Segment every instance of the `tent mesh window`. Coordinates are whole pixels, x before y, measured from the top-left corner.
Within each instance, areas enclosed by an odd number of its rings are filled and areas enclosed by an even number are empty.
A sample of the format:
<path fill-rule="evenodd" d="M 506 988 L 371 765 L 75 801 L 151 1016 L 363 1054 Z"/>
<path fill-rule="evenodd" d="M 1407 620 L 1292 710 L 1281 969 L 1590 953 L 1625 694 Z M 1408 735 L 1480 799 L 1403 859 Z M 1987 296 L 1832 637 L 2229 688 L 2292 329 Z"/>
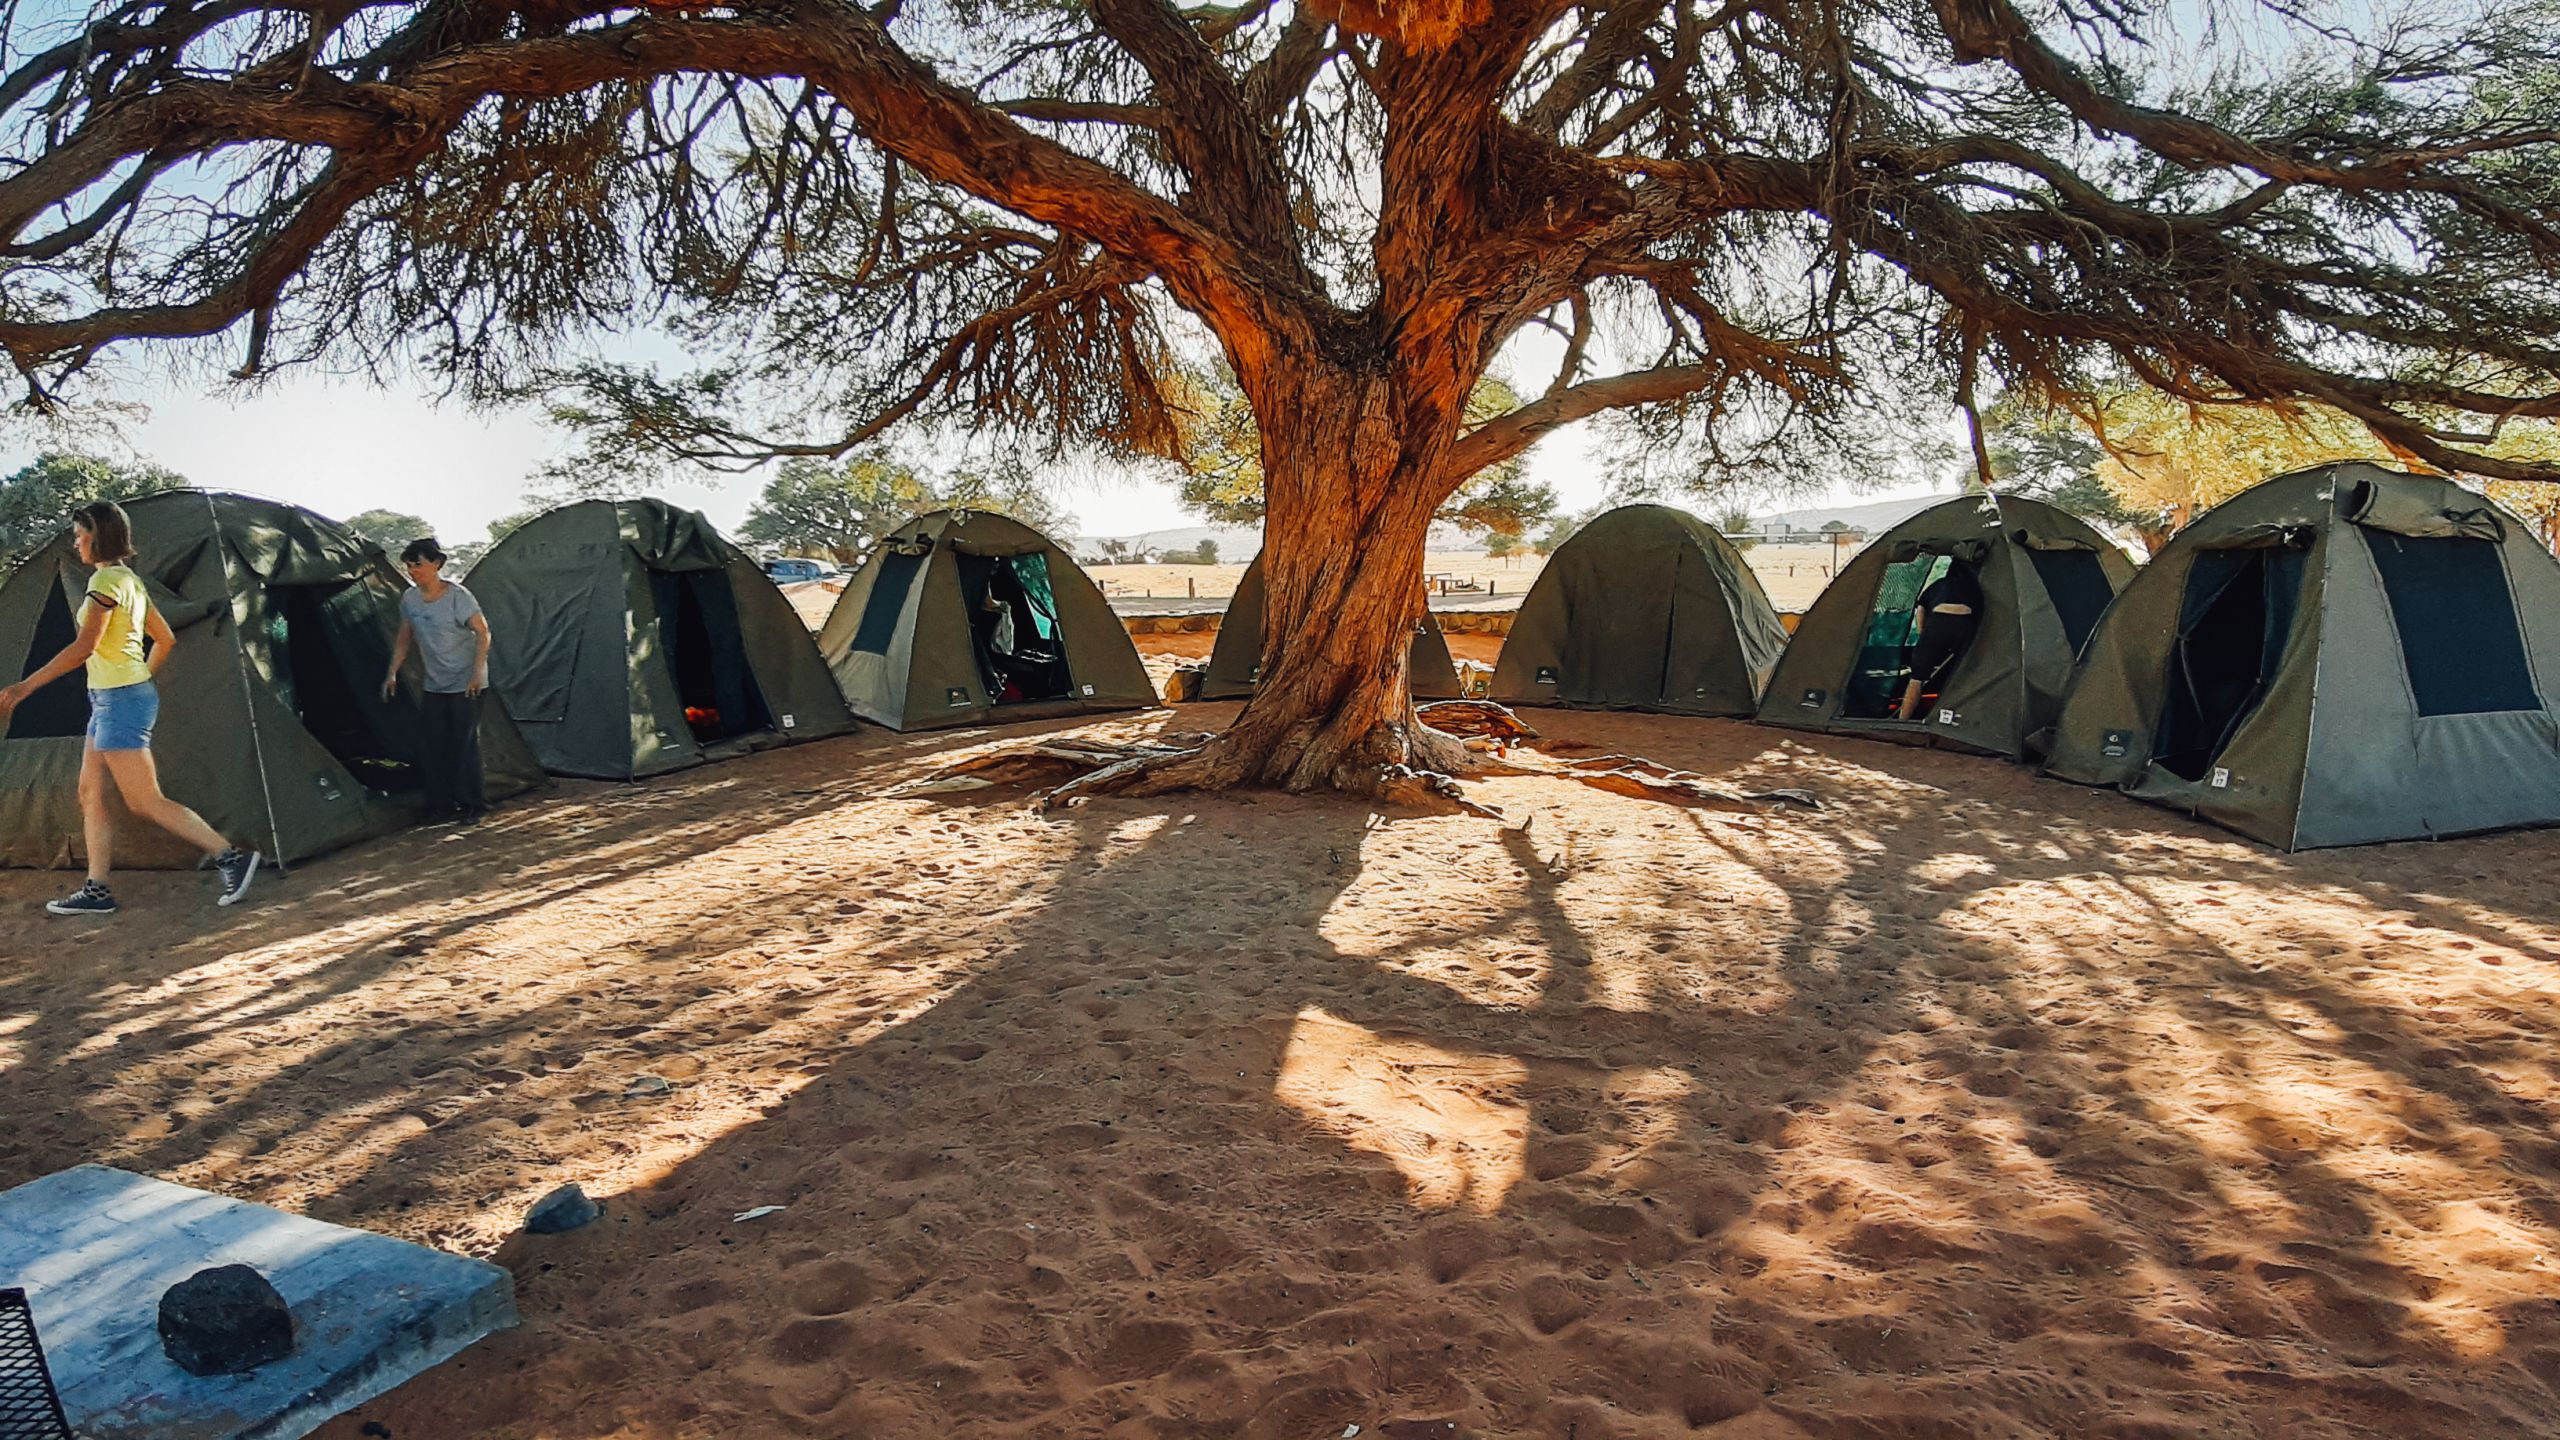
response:
<path fill-rule="evenodd" d="M 2363 533 L 2381 576 L 2419 713 L 2425 716 L 2537 710 L 2543 708 L 2533 683 L 2507 574 L 2497 544 L 2467 537 L 2413 537 L 2367 529 Z"/>
<path fill-rule="evenodd" d="M 708 744 L 775 728 L 746 661 L 745 641 L 736 613 L 735 595 L 725 570 L 651 571 L 661 654 L 673 679 L 690 730 L 698 742 Z"/>
<path fill-rule="evenodd" d="M 359 581 L 330 584 L 273 585 L 265 589 L 269 612 L 268 638 L 278 693 L 311 735 L 367 789 L 384 795 L 417 789 L 417 738 L 409 718 L 413 711 L 382 705 L 369 689 L 388 668 L 389 655 L 377 609 L 380 598 Z"/>
<path fill-rule="evenodd" d="M 974 649 L 988 694 L 997 705 L 1057 700 L 1073 694 L 1072 673 L 1062 644 L 1046 557 L 1038 553 L 999 557 L 962 554 L 956 556 Z"/>
<path fill-rule="evenodd" d="M 927 556 L 889 549 L 880 556 L 879 569 L 850 648 L 855 651 L 885 655 L 894 639 L 916 576 L 922 568 Z"/>
<path fill-rule="evenodd" d="M 2075 657 L 2084 646 L 2115 594 L 2098 555 L 2093 551 L 2074 549 L 2055 550 L 2033 549 L 2026 551 L 2063 626 L 2068 643 Z"/>
<path fill-rule="evenodd" d="M 82 672 L 76 668 L 27 699 L 7 722 L 6 733 L 13 738 L 74 737 L 85 733 L 88 715 Z M 58 584 L 51 587 L 23 665 L 14 673 L 21 675 L 32 673 L 78 638 L 73 609 Z"/>
<path fill-rule="evenodd" d="M 74 1440 L 47 1368 L 24 1290 L 0 1288 L 0 1440 Z"/>
<path fill-rule="evenodd" d="M 2306 552 L 2291 548 L 2207 550 L 2197 556 L 2186 579 L 2179 632 L 2170 656 L 2168 693 L 2160 723 L 2155 727 L 2154 760 L 2172 773 L 2188 780 L 2200 780 L 2256 708 L 2281 667 L 2306 568 Z"/>
<path fill-rule="evenodd" d="M 1909 671 L 1909 653 L 1914 640 L 1917 596 L 1944 571 L 1949 562 L 1946 556 L 1923 554 L 1909 560 L 1888 564 L 1880 577 L 1857 659 L 1843 691 L 1841 714 L 1848 718 L 1882 719 L 1895 714 Z"/>

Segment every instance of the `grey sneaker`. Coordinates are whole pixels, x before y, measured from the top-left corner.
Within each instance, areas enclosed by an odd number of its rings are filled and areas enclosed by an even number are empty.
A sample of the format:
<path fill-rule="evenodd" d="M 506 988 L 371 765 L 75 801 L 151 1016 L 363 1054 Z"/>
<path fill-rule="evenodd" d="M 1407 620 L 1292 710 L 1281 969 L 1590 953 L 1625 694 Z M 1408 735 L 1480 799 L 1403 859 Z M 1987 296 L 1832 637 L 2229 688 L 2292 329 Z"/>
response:
<path fill-rule="evenodd" d="M 45 907 L 48 913 L 57 916 L 97 915 L 115 914 L 119 908 L 108 887 L 99 881 L 89 880 L 69 896 L 47 902 Z"/>
<path fill-rule="evenodd" d="M 216 904 L 228 907 L 244 898 L 262 861 L 261 853 L 253 850 L 244 851 L 234 847 L 214 857 L 213 864 L 221 880 L 221 893 Z"/>

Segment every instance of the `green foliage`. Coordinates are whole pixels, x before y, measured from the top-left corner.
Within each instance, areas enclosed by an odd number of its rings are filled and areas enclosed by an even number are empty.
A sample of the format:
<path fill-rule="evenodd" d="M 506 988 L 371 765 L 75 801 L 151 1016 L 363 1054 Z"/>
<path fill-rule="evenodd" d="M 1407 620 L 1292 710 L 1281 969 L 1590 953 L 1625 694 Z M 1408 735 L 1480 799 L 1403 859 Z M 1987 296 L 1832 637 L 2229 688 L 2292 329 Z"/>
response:
<path fill-rule="evenodd" d="M 1553 518 L 1544 529 L 1528 542 L 1530 548 L 1539 556 L 1548 556 L 1568 541 L 1592 516 L 1559 515 Z"/>
<path fill-rule="evenodd" d="M 1521 536 L 1496 532 L 1486 538 L 1486 553 L 1490 558 L 1503 559 L 1518 554 L 1524 547 L 1525 541 Z"/>
<path fill-rule="evenodd" d="M 395 561 L 407 544 L 416 539 L 436 537 L 435 527 L 419 516 L 377 507 L 360 513 L 343 522 L 348 529 L 382 547 Z"/>
<path fill-rule="evenodd" d="M 1748 551 L 1760 542 L 1753 533 L 1754 518 L 1747 508 L 1731 508 L 1721 513 L 1714 522 L 1715 528 L 1739 550 Z"/>
<path fill-rule="evenodd" d="M 48 452 L 0 481 L 0 562 L 13 566 L 60 535 L 67 526 L 72 510 L 95 501 L 122 501 L 161 491 L 186 487 L 186 479 L 156 464 L 125 464 L 95 456 L 66 452 Z"/>
<path fill-rule="evenodd" d="M 829 556 L 841 564 L 853 565 L 873 543 L 913 516 L 941 509 L 967 509 L 1008 515 L 1053 536 L 1072 519 L 1025 469 L 1003 466 L 994 471 L 965 470 L 941 478 L 881 449 L 871 447 L 834 462 L 799 457 L 783 462 L 749 511 L 740 535 L 760 545 L 783 552 Z"/>

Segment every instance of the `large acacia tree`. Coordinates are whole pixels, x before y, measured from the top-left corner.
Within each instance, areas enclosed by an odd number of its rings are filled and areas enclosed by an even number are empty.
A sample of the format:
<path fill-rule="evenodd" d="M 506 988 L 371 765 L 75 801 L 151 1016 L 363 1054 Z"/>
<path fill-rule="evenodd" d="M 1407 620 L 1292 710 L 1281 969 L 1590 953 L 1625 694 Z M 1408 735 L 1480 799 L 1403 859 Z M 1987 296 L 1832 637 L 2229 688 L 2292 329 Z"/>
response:
<path fill-rule="evenodd" d="M 2436 5 L 2417 18 L 2288 2 L 2225 12 L 2162 0 L 1238 0 L 101 0 L 89 14 L 18 0 L 7 18 L 0 336 L 39 404 L 69 398 L 111 348 L 190 339 L 246 373 L 329 354 L 438 369 L 473 387 L 519 384 L 580 358 L 580 339 L 637 317 L 700 362 L 677 376 L 590 367 L 583 379 L 627 435 L 697 459 L 843 451 L 897 421 L 1027 428 L 1144 452 L 1179 447 L 1181 383 L 1211 343 L 1253 406 L 1267 491 L 1268 620 L 1260 691 L 1224 736 L 1146 783 L 1378 787 L 1394 766 L 1454 764 L 1447 741 L 1414 726 L 1402 672 L 1427 524 L 1458 486 L 1558 426 L 1611 409 L 1730 466 L 1792 441 L 1855 446 L 1887 417 L 1860 398 L 1925 386 L 1969 411 L 1977 386 L 2069 399 L 2121 374 L 2206 403 L 2312 398 L 2354 416 L 2419 460 L 2518 479 L 2544 472 L 2485 454 L 2499 416 L 2560 414 L 2560 146 L 2553 130 L 2555 17 L 2547 2 Z M 1480 378 L 1534 333 L 1560 361 L 1508 414 L 1468 416 Z"/>

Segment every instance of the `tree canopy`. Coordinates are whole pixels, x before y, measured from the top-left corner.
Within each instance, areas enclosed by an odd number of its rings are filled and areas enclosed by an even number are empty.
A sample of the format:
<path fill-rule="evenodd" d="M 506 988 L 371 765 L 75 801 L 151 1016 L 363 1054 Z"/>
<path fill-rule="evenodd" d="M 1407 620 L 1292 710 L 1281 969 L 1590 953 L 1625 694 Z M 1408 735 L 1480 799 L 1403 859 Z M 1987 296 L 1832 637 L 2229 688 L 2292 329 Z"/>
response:
<path fill-rule="evenodd" d="M 2555 478 L 2550 465 L 2497 453 L 2499 424 L 2560 415 L 2560 15 L 2553 0 L 2397 12 L 2162 0 L 1839 0 L 1344 0 L 1181 4 L 1179 0 L 752 0 L 643 6 L 611 0 L 95 0 L 7 10 L 0 96 L 0 335 L 33 402 L 57 404 L 127 341 L 201 341 L 242 375 L 321 356 L 422 365 L 476 391 L 565 382 L 597 429 L 634 449 L 716 463 L 844 454 L 901 422 L 1015 430 L 1060 446 L 1179 455 L 1187 377 L 1221 363 L 1251 406 L 1267 513 L 1265 658 L 1255 699 L 1184 782 L 1346 783 L 1461 755 L 1412 730 L 1400 667 L 1427 527 L 1454 494 L 1561 424 L 1617 411 L 1661 454 L 1792 479 L 1896 463 L 1920 394 L 1968 411 L 1990 387 L 2083 406 L 2119 375 L 2202 405 L 2316 401 L 2427 463 L 2513 480 Z M 676 342 L 677 374 L 603 363 L 588 338 L 640 323 Z M 1501 414 L 1470 410 L 1486 375 L 1537 356 L 1553 363 Z"/>
<path fill-rule="evenodd" d="M 12 566 L 60 536 L 75 508 L 97 501 L 122 501 L 187 485 L 185 478 L 157 464 L 119 462 L 95 456 L 64 452 L 48 452 L 0 480 L 0 568 Z"/>
<path fill-rule="evenodd" d="M 759 544 L 790 552 L 826 554 L 843 564 L 855 564 L 873 543 L 915 515 L 948 508 L 965 508 L 1009 515 L 1049 534 L 1062 529 L 1072 518 L 1023 470 L 993 476 L 973 469 L 941 477 L 871 446 L 838 463 L 797 456 L 781 464 L 749 511 L 740 535 Z"/>
<path fill-rule="evenodd" d="M 383 508 L 368 509 L 344 521 L 347 528 L 380 546 L 396 560 L 407 544 L 416 539 L 437 537 L 437 531 L 427 520 L 414 515 Z"/>

